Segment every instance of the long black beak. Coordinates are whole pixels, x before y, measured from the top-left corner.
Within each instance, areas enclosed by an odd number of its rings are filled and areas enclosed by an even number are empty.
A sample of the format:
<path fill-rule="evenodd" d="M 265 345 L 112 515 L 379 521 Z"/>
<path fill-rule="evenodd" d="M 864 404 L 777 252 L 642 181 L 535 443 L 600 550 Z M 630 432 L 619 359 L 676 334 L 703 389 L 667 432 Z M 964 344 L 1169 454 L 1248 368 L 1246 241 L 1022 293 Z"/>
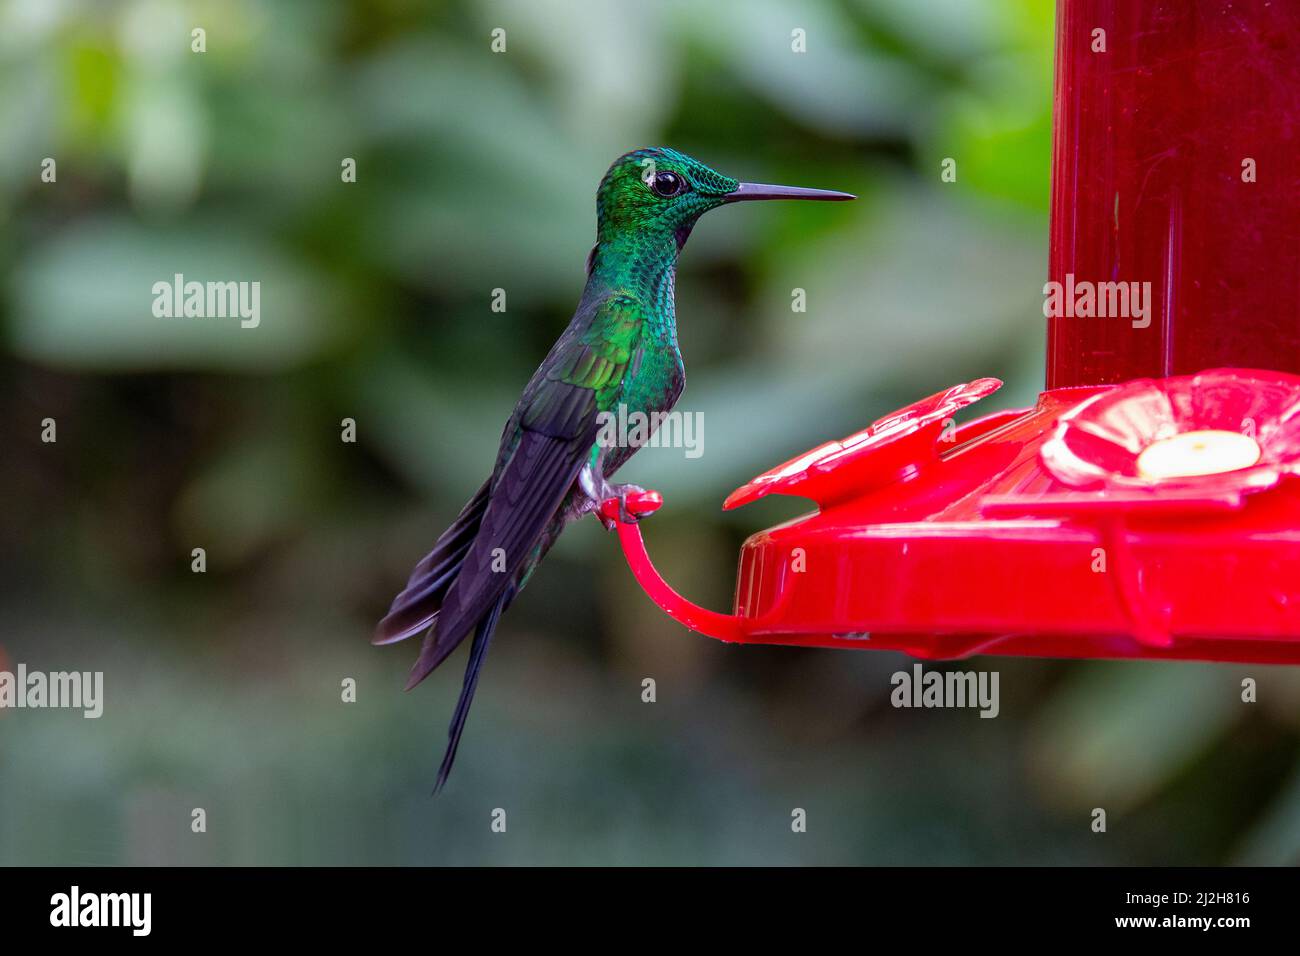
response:
<path fill-rule="evenodd" d="M 754 183 L 741 183 L 737 189 L 725 196 L 724 203 L 757 200 L 780 200 L 791 199 L 798 200 L 843 201 L 856 199 L 856 195 L 835 191 Z"/>

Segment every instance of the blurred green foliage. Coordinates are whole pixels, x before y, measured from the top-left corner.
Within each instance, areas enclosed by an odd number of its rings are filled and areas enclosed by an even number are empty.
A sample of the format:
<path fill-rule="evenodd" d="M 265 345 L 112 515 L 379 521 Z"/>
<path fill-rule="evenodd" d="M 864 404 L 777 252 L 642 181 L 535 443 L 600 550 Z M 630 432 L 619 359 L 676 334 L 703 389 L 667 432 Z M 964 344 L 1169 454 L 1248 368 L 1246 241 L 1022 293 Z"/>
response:
<path fill-rule="evenodd" d="M 506 620 L 494 649 L 448 794 L 426 798 L 460 675 L 444 672 L 408 696 L 399 692 L 412 649 L 372 649 L 367 635 L 408 571 L 487 471 L 514 396 L 571 314 L 592 235 L 594 187 L 612 157 L 637 145 L 672 144 L 739 178 L 851 190 L 863 198 L 841 207 L 724 209 L 703 220 L 682 259 L 677 302 L 689 382 L 682 407 L 705 415 L 704 457 L 647 449 L 623 474 L 668 496 L 647 532 L 664 574 L 701 602 L 727 606 L 739 541 L 802 506 L 772 500 L 724 517 L 719 501 L 752 473 L 951 383 L 992 373 L 1009 384 L 980 411 L 1029 403 L 1041 384 L 1053 14 L 1048 0 L 590 0 L 460 2 L 264 0 L 0 0 L 0 312 L 4 341 L 0 647 L 34 669 L 104 669 L 106 714 L 0 713 L 0 863 L 849 863 L 1285 862 L 1300 854 L 1299 681 L 1286 669 L 984 660 L 1002 673 L 1002 716 L 891 710 L 887 700 L 897 655 L 722 646 L 685 632 L 649 605 L 596 523 L 572 529 Z M 150 287 L 174 275 L 262 282 L 262 326 L 154 319 Z M 1262 685 L 1255 709 L 1232 704 L 1244 672 Z M 487 830 L 495 806 L 511 813 L 508 838 Z M 1089 832 L 1092 807 L 1111 810 L 1108 835 Z M 809 810 L 808 834 L 789 833 L 793 806 Z M 640 703 L 641 677 L 658 679 L 659 703 Z M 194 806 L 208 809 L 209 833 L 189 833 Z M 190 574 L 191 548 L 207 548 L 208 573 Z M 342 678 L 358 679 L 358 703 L 340 703 Z M 342 418 L 357 420 L 358 444 L 339 442 Z M 44 417 L 58 421 L 58 444 L 39 442 Z M 794 287 L 808 290 L 807 314 L 790 312 Z M 192 28 L 206 29 L 207 53 L 190 52 Z M 790 52 L 793 28 L 807 31 L 807 53 Z M 344 157 L 357 160 L 357 183 L 340 181 Z M 506 53 L 489 50 L 493 28 L 507 30 Z M 504 314 L 488 309 L 494 288 L 508 291 Z M 939 180 L 946 157 L 957 159 L 957 182 Z M 45 157 L 57 160 L 57 182 L 40 181 Z"/>

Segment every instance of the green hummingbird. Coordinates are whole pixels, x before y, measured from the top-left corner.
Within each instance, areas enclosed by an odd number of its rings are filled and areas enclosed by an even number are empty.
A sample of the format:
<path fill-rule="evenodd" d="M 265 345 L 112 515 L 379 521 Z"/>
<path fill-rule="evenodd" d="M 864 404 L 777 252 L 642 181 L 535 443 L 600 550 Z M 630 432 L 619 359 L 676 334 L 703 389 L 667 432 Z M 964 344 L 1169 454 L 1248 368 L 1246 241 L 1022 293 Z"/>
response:
<path fill-rule="evenodd" d="M 373 644 L 389 644 L 423 633 L 422 648 L 406 685 L 408 690 L 430 675 L 472 631 L 470 656 L 434 791 L 441 790 L 451 770 L 490 640 L 500 618 L 568 523 L 598 509 L 607 500 L 618 499 L 621 520 L 636 520 L 627 510 L 627 495 L 643 490 L 632 484 L 612 484 L 610 478 L 640 445 L 600 441 L 602 422 L 621 410 L 652 422 L 675 405 L 684 386 L 684 365 L 677 338 L 673 287 L 678 256 L 698 219 L 707 211 L 732 202 L 779 199 L 848 200 L 856 197 L 842 192 L 738 182 L 671 148 L 633 150 L 613 161 L 596 194 L 597 238 L 587 260 L 587 282 L 572 320 L 529 381 L 505 426 L 493 471 L 416 568 L 375 631 Z M 634 437 L 642 445 L 650 434 L 640 429 Z"/>

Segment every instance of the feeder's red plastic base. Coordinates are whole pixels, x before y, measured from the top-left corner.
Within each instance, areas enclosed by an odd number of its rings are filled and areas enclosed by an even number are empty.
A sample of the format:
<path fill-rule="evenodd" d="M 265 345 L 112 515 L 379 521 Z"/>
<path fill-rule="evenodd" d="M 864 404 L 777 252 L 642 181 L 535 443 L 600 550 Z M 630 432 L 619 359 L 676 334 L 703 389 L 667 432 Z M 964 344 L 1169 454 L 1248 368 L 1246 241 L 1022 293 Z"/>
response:
<path fill-rule="evenodd" d="M 726 502 L 732 508 L 772 492 L 813 498 L 819 511 L 754 535 L 742 547 L 733 615 L 695 607 L 664 582 L 649 560 L 638 523 L 617 525 L 632 572 L 657 604 L 685 625 L 725 641 L 900 650 L 921 658 L 956 658 L 976 653 L 1083 658 L 1189 659 L 1270 663 L 1300 663 L 1300 486 L 1292 471 L 1300 461 L 1300 376 L 1224 368 L 1189 377 L 1044 392 L 1032 409 L 1001 412 L 956 428 L 950 415 L 1001 385 L 991 378 L 955 387 L 886 417 L 853 437 L 821 446 L 741 487 Z M 1145 442 L 1205 427 L 1256 433 L 1262 452 L 1258 464 L 1222 474 L 1165 480 L 1144 478 L 1132 461 Z"/>

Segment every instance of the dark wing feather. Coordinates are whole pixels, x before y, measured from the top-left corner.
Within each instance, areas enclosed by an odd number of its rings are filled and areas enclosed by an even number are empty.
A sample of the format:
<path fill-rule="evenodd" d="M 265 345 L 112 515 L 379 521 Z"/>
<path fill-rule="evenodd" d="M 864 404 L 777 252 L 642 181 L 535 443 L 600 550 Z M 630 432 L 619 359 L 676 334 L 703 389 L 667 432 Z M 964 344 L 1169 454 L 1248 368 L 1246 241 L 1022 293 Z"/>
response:
<path fill-rule="evenodd" d="M 442 600 L 435 629 L 428 635 L 407 685 L 411 687 L 437 667 L 476 626 L 516 579 L 561 506 L 593 448 L 599 428 L 598 413 L 620 392 L 629 350 L 641 327 L 640 304 L 628 296 L 612 295 L 583 307 L 532 378 L 505 430 L 501 450 L 489 489 L 489 499 L 474 539 L 462 559 L 458 573 Z"/>
<path fill-rule="evenodd" d="M 484 482 L 453 523 L 438 539 L 430 553 L 415 566 L 403 591 L 397 595 L 384 619 L 377 626 L 372 642 L 377 645 L 395 643 L 427 629 L 435 620 L 444 597 L 459 571 L 464 558 L 473 542 L 488 504 L 490 482 Z"/>
<path fill-rule="evenodd" d="M 566 440 L 524 428 L 516 447 L 497 480 L 476 539 L 466 555 L 457 578 L 444 599 L 436 628 L 429 634 L 409 678 L 407 688 L 415 686 L 445 660 L 516 577 L 545 528 L 560 507 L 595 439 L 595 425 Z"/>

